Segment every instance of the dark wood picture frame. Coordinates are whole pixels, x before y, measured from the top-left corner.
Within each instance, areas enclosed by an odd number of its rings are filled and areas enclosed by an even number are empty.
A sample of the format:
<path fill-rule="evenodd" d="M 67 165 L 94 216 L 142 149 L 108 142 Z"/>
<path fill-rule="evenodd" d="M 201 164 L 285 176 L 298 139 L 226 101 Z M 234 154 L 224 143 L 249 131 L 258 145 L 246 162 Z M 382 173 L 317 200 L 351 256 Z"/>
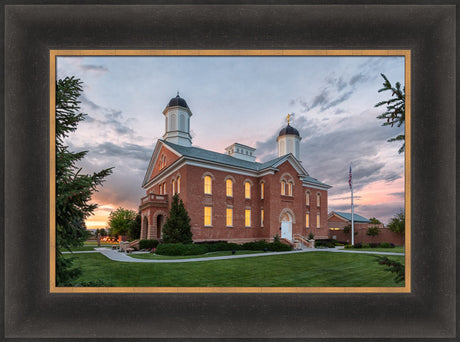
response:
<path fill-rule="evenodd" d="M 21 339 L 81 338 L 87 341 L 103 339 L 126 340 L 178 338 L 182 339 L 259 338 L 264 340 L 351 338 L 454 338 L 456 333 L 456 287 L 455 97 L 456 7 L 452 5 L 365 5 L 357 3 L 344 5 L 299 3 L 290 5 L 271 4 L 183 4 L 169 5 L 144 2 L 120 6 L 121 1 L 92 2 L 78 6 L 49 1 L 15 3 L 11 1 L 2 7 L 4 21 L 4 89 L 5 99 L 3 167 L 1 172 L 4 180 L 4 232 L 2 236 L 4 261 L 2 291 L 4 314 L 2 338 L 6 340 Z M 383 293 L 233 294 L 165 293 L 161 294 L 121 293 L 49 293 L 49 92 L 49 50 L 56 49 L 154 49 L 411 49 L 412 107 L 411 155 L 412 237 L 412 292 L 395 294 Z"/>

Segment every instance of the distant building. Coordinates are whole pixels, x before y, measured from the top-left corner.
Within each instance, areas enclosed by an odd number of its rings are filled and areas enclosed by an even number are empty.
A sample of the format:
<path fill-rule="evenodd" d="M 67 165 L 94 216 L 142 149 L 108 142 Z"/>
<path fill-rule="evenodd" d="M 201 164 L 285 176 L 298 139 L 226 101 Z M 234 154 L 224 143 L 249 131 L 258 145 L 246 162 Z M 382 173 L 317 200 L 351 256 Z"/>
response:
<path fill-rule="evenodd" d="M 165 119 L 165 133 L 162 140 L 157 140 L 142 186 L 146 191 L 146 196 L 141 199 L 140 209 L 142 218 L 141 239 L 160 239 L 173 194 L 179 194 L 190 216 L 194 241 L 222 240 L 232 242 L 243 242 L 263 239 L 271 241 L 276 234 L 293 242 L 298 235 L 307 237 L 311 231 L 317 238 L 328 238 L 327 206 L 329 186 L 312 177 L 304 168 L 300 160 L 300 136 L 298 131 L 288 123 L 280 132 L 277 139 L 278 147 L 278 157 L 265 163 L 256 162 L 255 149 L 239 143 L 235 143 L 225 148 L 226 153 L 220 153 L 191 146 L 193 141 L 190 135 L 190 120 L 192 113 L 185 100 L 178 95 L 171 99 L 163 112 Z"/>
<path fill-rule="evenodd" d="M 385 228 L 383 224 L 374 224 L 369 220 L 362 216 L 355 213 L 353 216 L 355 236 L 354 243 L 373 243 L 388 242 L 397 245 L 404 245 L 404 234 L 396 233 L 387 228 Z M 332 211 L 328 216 L 329 238 L 334 239 L 340 242 L 351 243 L 351 233 L 344 233 L 344 227 L 351 224 L 351 213 Z M 368 229 L 371 227 L 379 227 L 379 234 L 375 236 L 371 236 L 367 235 Z"/>

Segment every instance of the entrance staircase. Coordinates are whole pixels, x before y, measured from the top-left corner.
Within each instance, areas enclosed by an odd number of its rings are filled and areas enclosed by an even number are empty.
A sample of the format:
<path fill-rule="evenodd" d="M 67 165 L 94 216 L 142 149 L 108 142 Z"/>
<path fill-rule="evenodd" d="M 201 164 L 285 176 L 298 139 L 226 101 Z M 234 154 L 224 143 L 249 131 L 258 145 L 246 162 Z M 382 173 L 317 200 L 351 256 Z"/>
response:
<path fill-rule="evenodd" d="M 315 244 L 314 240 L 310 240 L 303 236 L 299 234 L 294 234 L 293 239 L 294 237 L 294 241 L 299 243 L 300 247 L 300 249 L 303 249 L 303 247 L 310 248 L 314 248 Z"/>

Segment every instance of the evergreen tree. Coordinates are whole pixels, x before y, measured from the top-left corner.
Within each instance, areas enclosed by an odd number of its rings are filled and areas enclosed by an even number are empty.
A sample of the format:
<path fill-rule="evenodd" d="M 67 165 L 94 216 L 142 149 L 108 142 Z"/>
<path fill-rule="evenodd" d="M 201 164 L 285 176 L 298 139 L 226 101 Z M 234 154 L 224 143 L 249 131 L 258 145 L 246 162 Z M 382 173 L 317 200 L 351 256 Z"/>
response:
<path fill-rule="evenodd" d="M 129 227 L 128 232 L 128 236 L 132 239 L 138 239 L 140 238 L 141 226 L 141 215 L 138 213 L 133 221 L 131 221 Z"/>
<path fill-rule="evenodd" d="M 73 77 L 67 77 L 56 82 L 56 211 L 56 286 L 71 286 L 73 281 L 81 274 L 81 270 L 73 265 L 73 258 L 63 257 L 62 251 L 66 250 L 70 251 L 72 247 L 82 246 L 87 236 L 84 221 L 98 206 L 89 202 L 98 185 L 101 185 L 105 177 L 111 173 L 111 169 L 105 169 L 99 172 L 91 174 L 80 174 L 81 169 L 75 164 L 86 156 L 87 151 L 77 152 L 71 152 L 64 144 L 64 140 L 70 133 L 75 131 L 79 122 L 84 120 L 85 114 L 80 113 L 79 100 L 82 90 L 82 81 Z"/>
<path fill-rule="evenodd" d="M 374 217 L 370 218 L 369 221 L 373 224 L 381 224 L 381 221 L 380 221 Z"/>
<path fill-rule="evenodd" d="M 377 91 L 379 92 L 388 91 L 392 91 L 391 99 L 383 101 L 376 104 L 375 107 L 386 105 L 386 111 L 376 118 L 381 119 L 387 120 L 381 126 L 386 126 L 390 125 L 392 128 L 395 124 L 398 128 L 405 123 L 405 87 L 401 88 L 401 84 L 397 81 L 394 88 L 385 75 L 381 74 L 384 80 L 383 87 Z M 403 141 L 403 144 L 397 153 L 403 153 L 405 149 L 405 134 L 402 134 L 388 140 L 388 142 L 399 141 Z"/>
<path fill-rule="evenodd" d="M 162 238 L 164 243 L 192 243 L 192 235 L 190 223 L 190 218 L 185 208 L 183 203 L 178 194 L 177 194 L 172 197 L 172 203 L 168 218 L 164 225 L 162 229 Z"/>

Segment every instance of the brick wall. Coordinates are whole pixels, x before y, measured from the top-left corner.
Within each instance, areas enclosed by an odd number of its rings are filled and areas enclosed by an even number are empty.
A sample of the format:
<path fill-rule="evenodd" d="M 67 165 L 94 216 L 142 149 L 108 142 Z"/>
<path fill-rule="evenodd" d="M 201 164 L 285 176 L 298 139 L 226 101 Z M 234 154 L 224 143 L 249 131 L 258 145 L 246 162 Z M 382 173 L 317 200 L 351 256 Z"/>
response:
<path fill-rule="evenodd" d="M 404 234 L 397 233 L 393 232 L 388 228 L 380 228 L 377 236 L 367 236 L 367 230 L 369 226 L 376 226 L 371 224 L 372 225 L 361 225 L 355 226 L 355 233 L 357 232 L 354 239 L 355 244 L 358 243 L 374 243 L 387 242 L 395 244 L 393 245 L 403 246 L 405 241 Z M 347 243 L 351 243 L 351 233 L 345 234 L 342 230 L 337 231 L 330 231 L 329 235 L 331 239 L 335 235 L 337 241 Z"/>

